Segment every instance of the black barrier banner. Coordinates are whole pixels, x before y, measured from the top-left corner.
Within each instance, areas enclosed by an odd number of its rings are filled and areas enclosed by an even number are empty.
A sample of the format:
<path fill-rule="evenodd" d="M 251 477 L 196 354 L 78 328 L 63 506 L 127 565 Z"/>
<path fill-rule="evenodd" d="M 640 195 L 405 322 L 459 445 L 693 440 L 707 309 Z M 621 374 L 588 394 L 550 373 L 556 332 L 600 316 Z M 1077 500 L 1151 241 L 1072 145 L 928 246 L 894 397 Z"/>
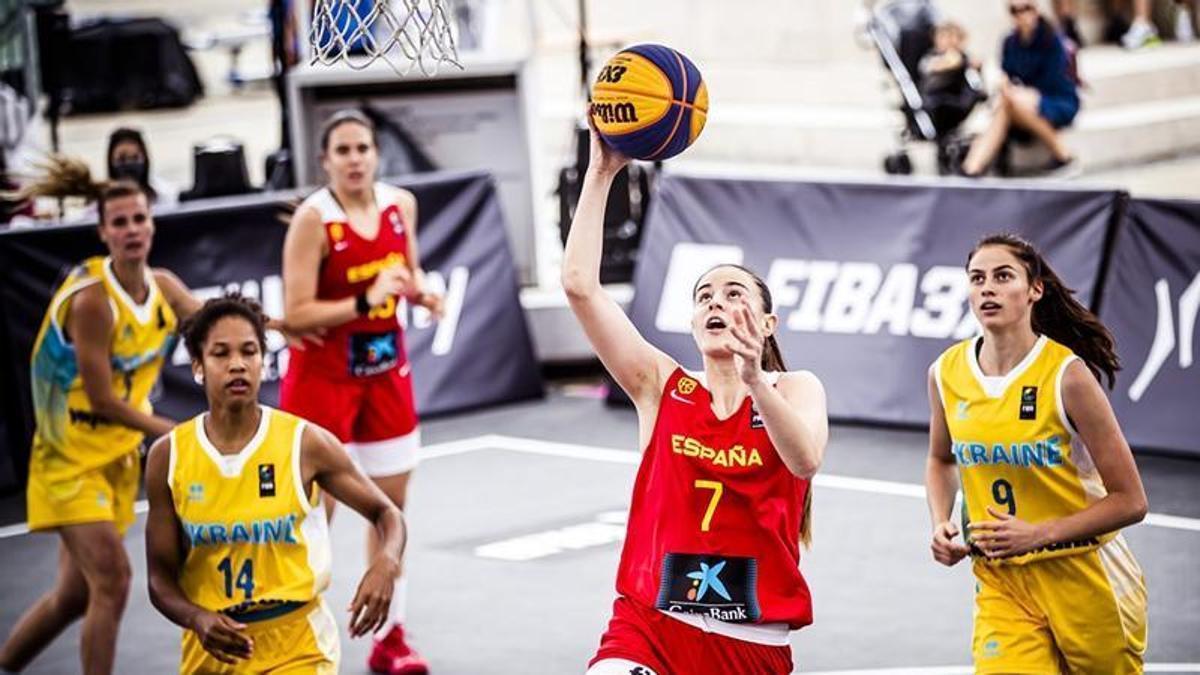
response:
<path fill-rule="evenodd" d="M 543 387 L 518 295 L 516 271 L 508 247 L 502 213 L 491 177 L 481 173 L 427 175 L 398 182 L 417 196 L 420 216 L 418 236 L 428 285 L 445 295 L 445 317 L 435 322 L 423 308 L 407 308 L 398 315 L 407 328 L 407 344 L 413 364 L 415 396 L 420 414 L 431 415 L 539 396 Z M 295 196 L 292 192 L 212 201 L 157 216 L 151 264 L 174 271 L 202 300 L 232 290 L 260 299 L 269 316 L 283 316 L 283 293 L 280 266 L 286 226 L 280 219 L 281 205 Z M 5 270 L 0 298 L 5 323 L 0 342 L 6 349 L 5 381 L 17 384 L 3 387 L 4 461 L 15 457 L 15 465 L 0 470 L 0 487 L 14 485 L 23 473 L 32 431 L 28 376 L 30 349 L 56 283 L 70 266 L 87 256 L 104 253 L 92 225 L 6 232 L 0 235 L 0 269 Z M 193 416 L 204 406 L 203 393 L 193 382 L 182 340 L 164 372 L 162 392 L 155 402 L 156 410 L 177 420 Z M 276 405 L 278 379 L 285 370 L 288 351 L 281 335 L 271 333 L 269 341 L 262 400 Z"/>
<path fill-rule="evenodd" d="M 1198 310 L 1200 306 L 1200 203 L 1145 200 L 1130 200 L 1127 215 L 1112 252 L 1100 309 L 1102 321 L 1113 331 L 1123 367 L 1111 400 L 1126 436 L 1132 445 L 1182 452 L 1200 457 L 1200 368 L 1194 361 Z"/>
<path fill-rule="evenodd" d="M 789 368 L 812 370 L 826 385 L 830 415 L 838 419 L 924 425 L 928 422 L 927 368 L 954 341 L 977 333 L 978 326 L 965 304 L 969 293 L 964 261 L 982 234 L 1013 230 L 1035 242 L 1085 304 L 1090 301 L 1098 279 L 1106 234 L 1114 218 L 1118 199 L 1113 192 L 913 183 L 845 184 L 714 178 L 673 175 L 664 178 L 650 212 L 635 276 L 631 318 L 643 335 L 689 369 L 702 367 L 691 333 L 692 288 L 701 274 L 718 263 L 737 262 L 757 271 L 770 286 L 779 318 L 780 345 Z"/>

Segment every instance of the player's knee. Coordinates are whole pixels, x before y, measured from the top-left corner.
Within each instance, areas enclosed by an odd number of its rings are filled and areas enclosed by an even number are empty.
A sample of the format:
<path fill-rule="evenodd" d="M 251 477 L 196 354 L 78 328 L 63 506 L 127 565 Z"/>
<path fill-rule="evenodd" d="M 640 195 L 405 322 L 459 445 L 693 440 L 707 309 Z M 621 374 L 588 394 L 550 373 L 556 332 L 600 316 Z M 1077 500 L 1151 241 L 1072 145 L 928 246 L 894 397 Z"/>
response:
<path fill-rule="evenodd" d="M 88 586 L 89 600 L 111 606 L 123 608 L 130 591 L 132 580 L 132 571 L 128 561 L 122 558 L 114 561 L 105 567 L 104 572 L 91 580 Z"/>

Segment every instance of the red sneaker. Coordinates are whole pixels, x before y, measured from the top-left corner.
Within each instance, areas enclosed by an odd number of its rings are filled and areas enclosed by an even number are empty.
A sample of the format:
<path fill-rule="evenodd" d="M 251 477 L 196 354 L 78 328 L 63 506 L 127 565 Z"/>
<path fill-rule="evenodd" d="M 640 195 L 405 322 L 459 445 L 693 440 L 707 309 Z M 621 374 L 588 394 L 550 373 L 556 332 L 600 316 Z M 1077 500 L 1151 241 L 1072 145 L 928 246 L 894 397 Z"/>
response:
<path fill-rule="evenodd" d="M 376 639 L 369 659 L 368 665 L 372 672 L 382 675 L 427 675 L 429 671 L 428 664 L 421 656 L 406 643 L 403 628 L 400 624 L 394 624 L 390 630 L 381 638 Z"/>

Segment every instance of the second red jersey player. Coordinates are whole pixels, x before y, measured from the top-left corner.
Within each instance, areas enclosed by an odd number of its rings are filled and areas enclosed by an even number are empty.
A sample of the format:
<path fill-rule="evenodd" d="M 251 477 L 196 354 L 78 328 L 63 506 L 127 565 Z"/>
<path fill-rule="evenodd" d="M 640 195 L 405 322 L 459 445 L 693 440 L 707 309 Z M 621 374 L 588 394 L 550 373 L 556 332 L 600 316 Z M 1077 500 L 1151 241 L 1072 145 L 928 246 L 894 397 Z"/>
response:
<path fill-rule="evenodd" d="M 281 389 L 281 408 L 328 429 L 343 442 L 362 469 L 397 506 L 404 508 L 409 477 L 416 464 L 420 436 L 402 327 L 398 315 L 406 299 L 421 304 L 436 315 L 440 312 L 440 296 L 422 292 L 422 275 L 416 242 L 416 202 L 412 193 L 374 181 L 379 159 L 371 121 L 354 110 L 334 114 L 321 130 L 322 165 L 331 182 L 306 199 L 293 218 L 284 247 L 285 320 L 294 328 L 325 331 L 324 344 L 292 351 Z M 392 626 L 377 640 L 368 664 L 373 671 L 390 675 L 416 675 L 427 672 L 426 663 L 407 646 L 402 627 L 405 587 L 402 577 L 397 581 L 391 605 Z M 368 556 L 375 550 L 374 531 L 369 529 Z"/>

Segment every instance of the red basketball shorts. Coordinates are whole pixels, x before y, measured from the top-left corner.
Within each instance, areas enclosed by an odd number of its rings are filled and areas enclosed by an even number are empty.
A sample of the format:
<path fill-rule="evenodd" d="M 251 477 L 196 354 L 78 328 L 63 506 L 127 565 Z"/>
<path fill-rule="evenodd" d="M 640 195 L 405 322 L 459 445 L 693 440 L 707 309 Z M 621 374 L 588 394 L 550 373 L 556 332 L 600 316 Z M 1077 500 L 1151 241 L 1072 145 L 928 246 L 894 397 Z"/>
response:
<path fill-rule="evenodd" d="M 345 444 L 356 462 L 368 476 L 381 477 L 407 472 L 415 468 L 420 438 L 409 364 L 406 363 L 385 373 L 358 379 L 331 379 L 316 373 L 288 370 L 280 386 L 280 406 L 284 411 L 297 415 L 330 431 Z"/>
<path fill-rule="evenodd" d="M 706 632 L 668 616 L 658 610 L 641 606 L 621 596 L 614 603 L 613 615 L 596 654 L 589 664 L 588 675 L 627 675 L 634 672 L 640 675 L 726 675 L 733 672 L 742 675 L 785 675 L 793 671 L 790 646 L 765 645 Z"/>

